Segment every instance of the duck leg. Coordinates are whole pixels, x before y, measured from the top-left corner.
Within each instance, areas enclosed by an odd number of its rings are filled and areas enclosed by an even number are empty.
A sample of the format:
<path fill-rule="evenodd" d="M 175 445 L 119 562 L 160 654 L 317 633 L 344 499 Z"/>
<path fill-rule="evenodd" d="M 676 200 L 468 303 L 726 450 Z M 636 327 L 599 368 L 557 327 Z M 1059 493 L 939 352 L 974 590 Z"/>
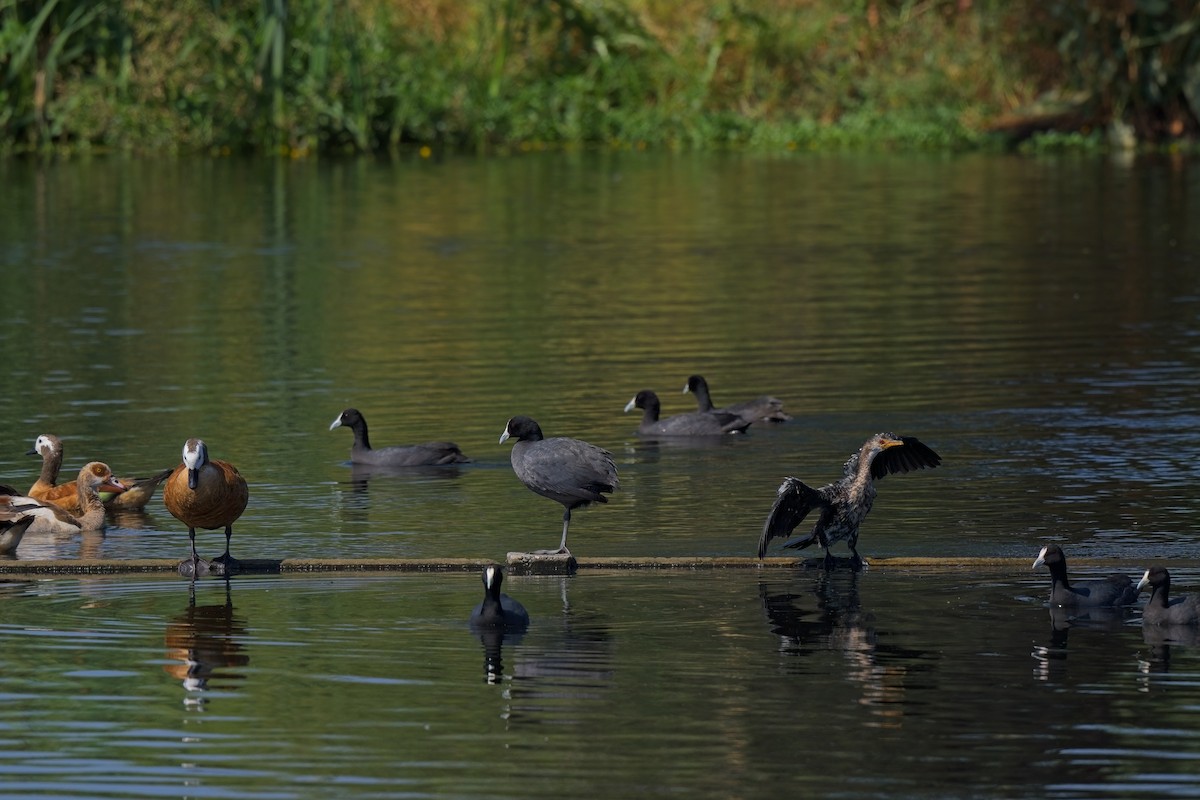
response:
<path fill-rule="evenodd" d="M 226 547 L 224 553 L 211 561 L 215 574 L 228 576 L 235 570 L 239 562 L 230 555 L 230 542 L 232 534 L 232 526 L 228 524 L 225 528 Z"/>
<path fill-rule="evenodd" d="M 194 578 L 208 574 L 209 570 L 209 563 L 199 557 L 196 549 L 195 540 L 195 527 L 189 527 L 189 536 L 191 544 L 191 553 L 190 557 L 181 561 L 178 566 L 178 570 L 183 577 Z"/>

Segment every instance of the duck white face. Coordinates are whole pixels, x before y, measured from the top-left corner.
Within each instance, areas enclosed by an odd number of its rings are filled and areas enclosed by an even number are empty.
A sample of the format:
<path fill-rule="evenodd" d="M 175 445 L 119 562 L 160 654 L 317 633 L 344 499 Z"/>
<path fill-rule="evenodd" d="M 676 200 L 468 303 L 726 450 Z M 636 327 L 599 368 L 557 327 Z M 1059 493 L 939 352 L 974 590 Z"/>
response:
<path fill-rule="evenodd" d="M 54 440 L 47 435 L 43 435 L 38 436 L 35 442 L 34 448 L 39 455 L 46 456 L 52 454 L 56 449 Z"/>
<path fill-rule="evenodd" d="M 198 487 L 199 471 L 208 461 L 206 444 L 200 439 L 192 438 L 185 443 L 183 450 L 183 462 L 188 472 L 188 488 L 194 491 Z"/>

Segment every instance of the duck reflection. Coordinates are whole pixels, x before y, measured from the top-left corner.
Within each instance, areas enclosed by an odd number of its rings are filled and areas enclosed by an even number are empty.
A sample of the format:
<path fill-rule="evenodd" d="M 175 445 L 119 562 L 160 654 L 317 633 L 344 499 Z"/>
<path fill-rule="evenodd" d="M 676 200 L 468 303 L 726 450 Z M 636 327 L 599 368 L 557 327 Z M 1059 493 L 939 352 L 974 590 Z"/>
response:
<path fill-rule="evenodd" d="M 243 680 L 244 674 L 225 670 L 249 665 L 249 656 L 243 652 L 244 646 L 239 640 L 246 635 L 246 621 L 235 615 L 231 597 L 230 580 L 224 580 L 224 603 L 197 606 L 195 583 L 190 583 L 188 608 L 168 623 L 165 634 L 166 655 L 173 662 L 165 665 L 163 670 L 180 681 L 188 693 L 202 693 L 208 690 L 210 679 L 219 675 L 232 681 Z M 197 705 L 203 704 L 203 697 L 190 694 L 184 704 Z"/>
<path fill-rule="evenodd" d="M 87 560 L 104 558 L 104 550 L 105 532 L 100 530 L 90 530 L 70 534 L 49 532 L 28 533 L 22 538 L 18 551 L 14 554 L 17 560 L 57 560 L 77 558 Z"/>
<path fill-rule="evenodd" d="M 812 590 L 800 593 L 764 581 L 759 584 L 760 598 L 772 632 L 779 637 L 779 651 L 782 656 L 808 658 L 820 653 L 838 652 L 848 665 L 847 678 L 861 687 L 860 703 L 871 708 L 880 727 L 901 727 L 904 711 L 905 681 L 914 663 L 927 657 L 928 653 L 880 644 L 874 615 L 862 609 L 859 591 L 861 572 L 850 570 L 822 570 L 816 571 Z M 807 668 L 796 666 L 796 672 L 808 672 Z"/>
<path fill-rule="evenodd" d="M 115 527 L 136 530 L 160 530 L 159 523 L 143 509 L 128 509 L 109 507 L 107 511 L 107 519 L 110 527 Z"/>

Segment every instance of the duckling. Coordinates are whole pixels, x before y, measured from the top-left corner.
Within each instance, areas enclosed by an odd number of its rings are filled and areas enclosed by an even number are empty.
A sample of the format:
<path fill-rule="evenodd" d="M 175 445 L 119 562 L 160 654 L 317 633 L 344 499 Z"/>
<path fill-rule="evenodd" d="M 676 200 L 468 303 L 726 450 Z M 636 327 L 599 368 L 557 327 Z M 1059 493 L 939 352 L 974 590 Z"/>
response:
<path fill-rule="evenodd" d="M 190 577 L 207 574 L 210 570 L 220 575 L 230 575 L 236 568 L 237 562 L 230 554 L 230 541 L 232 534 L 232 525 L 241 515 L 247 506 L 249 494 L 246 481 L 232 464 L 219 460 L 210 460 L 205 442 L 197 438 L 190 438 L 183 447 L 183 463 L 176 467 L 165 484 L 163 498 L 168 511 L 188 527 L 191 544 L 191 556 L 179 563 L 180 573 Z M 226 546 L 223 554 L 209 562 L 199 558 L 195 544 L 195 528 L 213 530 L 224 527 Z"/>
<path fill-rule="evenodd" d="M 49 434 L 41 434 L 37 438 L 32 449 L 27 451 L 27 455 L 43 457 L 42 470 L 38 479 L 29 490 L 28 496 L 41 500 L 52 502 L 73 514 L 81 514 L 82 510 L 78 503 L 75 481 L 56 485 L 63 458 L 63 446 L 59 437 Z M 129 510 L 141 510 L 147 505 L 159 484 L 172 473 L 172 469 L 166 469 L 146 478 L 120 478 L 121 483 L 128 488 L 122 493 L 100 492 L 101 501 L 109 508 Z"/>

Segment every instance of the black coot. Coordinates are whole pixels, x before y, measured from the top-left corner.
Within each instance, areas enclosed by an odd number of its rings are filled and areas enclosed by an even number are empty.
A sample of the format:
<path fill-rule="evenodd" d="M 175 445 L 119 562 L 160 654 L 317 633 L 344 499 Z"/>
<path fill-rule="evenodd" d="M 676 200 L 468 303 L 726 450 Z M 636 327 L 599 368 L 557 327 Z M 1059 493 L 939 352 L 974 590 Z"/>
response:
<path fill-rule="evenodd" d="M 503 571 L 497 566 L 488 566 L 483 571 L 482 578 L 485 589 L 484 599 L 473 610 L 470 617 L 470 623 L 473 628 L 482 628 L 503 630 L 509 632 L 525 631 L 529 623 L 529 614 L 521 604 L 506 594 L 501 593 L 501 586 L 503 579 Z"/>
<path fill-rule="evenodd" d="M 605 495 L 619 489 L 618 475 L 611 453 L 581 440 L 564 437 L 544 438 L 539 425 L 528 416 L 515 416 L 508 421 L 499 441 L 503 443 L 510 438 L 516 440 L 511 453 L 511 464 L 518 478 L 532 491 L 564 505 L 562 537 L 559 548 L 553 551 L 534 551 L 539 554 L 569 554 L 566 542 L 572 510 L 586 506 L 593 502 L 605 503 L 609 500 Z"/>
<path fill-rule="evenodd" d="M 453 442 L 432 441 L 408 446 L 392 446 L 373 449 L 369 443 L 367 423 L 361 413 L 356 408 L 347 408 L 330 425 L 330 430 L 344 426 L 353 430 L 354 440 L 351 450 L 351 463 L 355 464 L 386 467 L 397 467 L 439 465 L 471 462 Z"/>
<path fill-rule="evenodd" d="M 1108 607 L 1132 604 L 1136 601 L 1138 590 L 1128 576 L 1117 574 L 1112 574 L 1103 579 L 1083 580 L 1073 583 L 1068 578 L 1065 555 L 1058 545 L 1052 544 L 1043 547 L 1032 566 L 1033 570 L 1044 564 L 1050 571 L 1052 583 L 1049 601 L 1051 605 L 1082 607 Z"/>
<path fill-rule="evenodd" d="M 660 419 L 660 402 L 655 392 L 648 390 L 641 390 L 625 407 L 626 414 L 635 408 L 643 409 L 643 416 L 636 433 L 649 437 L 688 437 L 719 436 L 730 433 L 742 433 L 752 424 L 735 414 L 715 411 L 702 413 L 696 412 L 675 415 Z"/>
<path fill-rule="evenodd" d="M 1200 594 L 1192 594 L 1173 600 L 1169 599 L 1170 583 L 1170 576 L 1167 569 L 1156 566 L 1147 570 L 1137 586 L 1138 591 L 1147 586 L 1151 587 L 1151 596 L 1143 611 L 1143 626 L 1190 626 L 1200 624 Z"/>
<path fill-rule="evenodd" d="M 783 402 L 775 397 L 763 395 L 748 401 L 730 405 L 716 410 L 710 396 L 708 385 L 704 377 L 697 375 L 689 376 L 682 393 L 693 393 L 696 398 L 699 412 L 721 412 L 733 414 L 750 423 L 759 422 L 783 422 L 791 419 L 791 416 L 783 411 Z"/>

